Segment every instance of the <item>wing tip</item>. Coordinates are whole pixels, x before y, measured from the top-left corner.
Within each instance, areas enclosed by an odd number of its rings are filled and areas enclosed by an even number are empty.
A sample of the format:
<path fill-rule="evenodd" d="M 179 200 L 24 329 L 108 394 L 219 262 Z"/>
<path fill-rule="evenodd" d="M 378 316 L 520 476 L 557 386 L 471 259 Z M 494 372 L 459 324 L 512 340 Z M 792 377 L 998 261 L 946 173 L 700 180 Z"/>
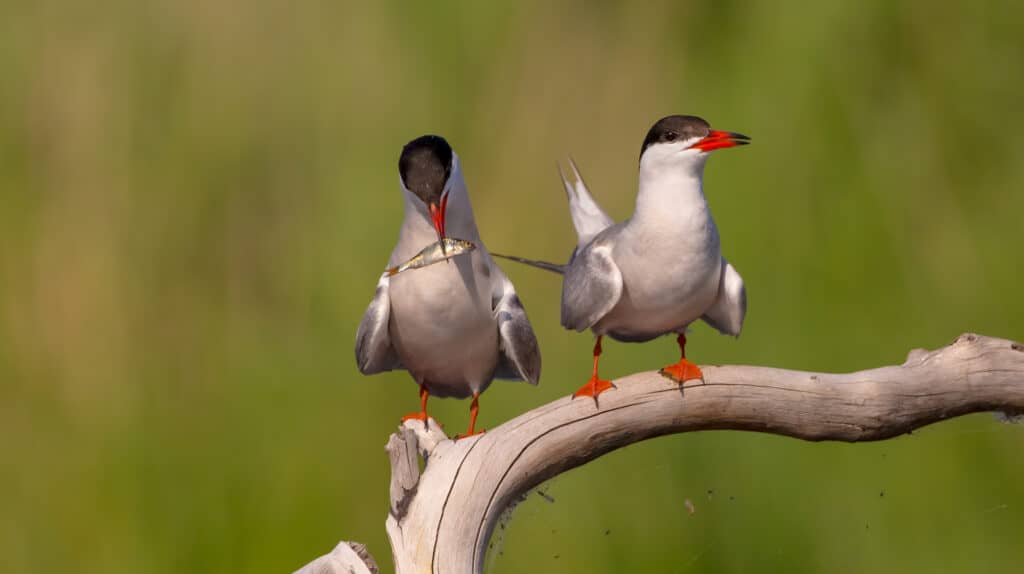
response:
<path fill-rule="evenodd" d="M 567 316 L 563 314 L 561 321 L 561 326 L 565 329 L 577 332 L 582 332 L 590 328 L 591 324 L 583 324 L 587 322 L 581 320 L 577 317 Z"/>

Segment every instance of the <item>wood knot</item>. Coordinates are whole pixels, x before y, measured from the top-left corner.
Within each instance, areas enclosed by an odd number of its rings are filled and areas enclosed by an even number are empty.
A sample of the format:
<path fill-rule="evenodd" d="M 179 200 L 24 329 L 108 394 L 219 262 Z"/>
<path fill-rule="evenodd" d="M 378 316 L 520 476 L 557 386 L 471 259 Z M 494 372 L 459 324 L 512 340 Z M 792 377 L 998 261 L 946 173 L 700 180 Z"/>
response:
<path fill-rule="evenodd" d="M 964 333 L 959 336 L 954 342 L 954 344 L 963 343 L 969 343 L 974 342 L 978 339 L 978 335 L 973 333 Z"/>
<path fill-rule="evenodd" d="M 380 570 L 379 567 L 365 545 L 357 542 L 347 542 L 347 543 L 357 555 L 357 556 L 363 560 L 371 574 L 379 574 Z"/>
<path fill-rule="evenodd" d="M 927 350 L 919 348 L 911 350 L 908 355 L 903 365 L 909 365 L 915 363 L 919 363 L 923 361 L 929 354 Z"/>
<path fill-rule="evenodd" d="M 1011 344 L 1011 349 L 1016 351 L 1023 352 L 1024 352 L 1024 344 L 1014 342 L 1012 343 Z"/>

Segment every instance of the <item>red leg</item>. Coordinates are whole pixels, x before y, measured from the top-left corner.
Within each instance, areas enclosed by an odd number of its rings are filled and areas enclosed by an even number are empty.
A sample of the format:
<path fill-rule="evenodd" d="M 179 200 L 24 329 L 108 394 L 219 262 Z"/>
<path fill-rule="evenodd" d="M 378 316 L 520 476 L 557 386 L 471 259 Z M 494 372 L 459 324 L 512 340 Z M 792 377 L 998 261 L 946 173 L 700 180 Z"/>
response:
<path fill-rule="evenodd" d="M 470 406 L 471 419 L 468 432 L 466 434 L 457 436 L 456 440 L 469 437 L 486 432 L 485 430 L 475 431 L 475 425 L 479 409 L 478 399 L 479 395 L 478 393 L 474 393 L 472 402 Z"/>
<path fill-rule="evenodd" d="M 429 393 L 425 385 L 421 384 L 420 387 L 420 394 L 421 408 L 420 412 L 406 415 L 401 418 L 403 423 L 408 420 L 423 420 L 426 426 L 428 417 L 426 407 Z"/>
<path fill-rule="evenodd" d="M 677 340 L 680 348 L 681 358 L 677 363 L 662 368 L 659 372 L 664 376 L 671 379 L 680 384 L 688 380 L 697 379 L 703 380 L 703 376 L 699 367 L 695 364 L 687 360 L 685 353 L 686 338 L 685 334 L 679 334 Z"/>
<path fill-rule="evenodd" d="M 585 396 L 593 397 L 596 405 L 598 395 L 609 389 L 614 388 L 614 384 L 607 380 L 601 380 L 598 376 L 598 369 L 600 356 L 602 352 L 602 336 L 598 336 L 593 352 L 594 359 L 592 375 L 588 382 L 579 388 L 571 397 L 574 398 Z"/>

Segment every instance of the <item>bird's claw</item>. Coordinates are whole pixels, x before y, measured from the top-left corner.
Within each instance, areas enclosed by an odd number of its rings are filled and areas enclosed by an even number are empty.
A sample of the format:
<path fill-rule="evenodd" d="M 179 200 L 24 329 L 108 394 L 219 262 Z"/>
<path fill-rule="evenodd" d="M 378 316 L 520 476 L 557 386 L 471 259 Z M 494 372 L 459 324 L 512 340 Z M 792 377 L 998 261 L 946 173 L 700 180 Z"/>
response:
<path fill-rule="evenodd" d="M 679 384 L 683 384 L 685 381 L 697 379 L 703 380 L 703 375 L 701 369 L 695 364 L 686 359 L 682 359 L 678 362 L 658 370 L 660 374 L 670 379 Z"/>
<path fill-rule="evenodd" d="M 425 412 L 419 412 L 406 415 L 401 418 L 401 422 L 404 423 L 410 420 L 420 420 L 424 422 L 424 427 L 429 429 L 429 420 L 432 418 Z M 441 424 L 435 420 L 433 422 L 440 428 L 444 428 Z"/>
<path fill-rule="evenodd" d="M 478 431 L 472 431 L 465 433 L 467 434 L 462 434 L 456 435 L 455 440 L 459 440 L 486 433 L 486 429 L 482 429 Z"/>
<path fill-rule="evenodd" d="M 598 395 L 608 390 L 617 387 L 610 381 L 600 379 L 595 375 L 586 383 L 573 393 L 572 398 L 583 397 L 592 397 L 596 405 Z"/>

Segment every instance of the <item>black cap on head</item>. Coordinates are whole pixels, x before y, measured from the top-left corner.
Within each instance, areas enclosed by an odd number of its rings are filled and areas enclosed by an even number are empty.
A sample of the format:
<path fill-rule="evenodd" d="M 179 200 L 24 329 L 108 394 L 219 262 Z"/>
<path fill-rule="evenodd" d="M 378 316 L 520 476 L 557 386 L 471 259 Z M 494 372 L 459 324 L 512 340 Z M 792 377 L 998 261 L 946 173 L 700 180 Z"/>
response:
<path fill-rule="evenodd" d="M 450 175 L 452 167 L 453 153 L 451 148 L 444 138 L 434 135 L 425 135 L 411 141 L 403 147 L 399 162 L 399 169 L 402 180 L 407 189 L 414 193 L 426 204 L 438 204 L 445 185 Z"/>
<path fill-rule="evenodd" d="M 666 142 L 681 141 L 696 137 L 706 137 L 710 132 L 710 124 L 699 116 L 673 115 L 662 118 L 653 125 L 648 132 L 642 146 L 641 157 L 646 149 L 653 144 Z"/>

